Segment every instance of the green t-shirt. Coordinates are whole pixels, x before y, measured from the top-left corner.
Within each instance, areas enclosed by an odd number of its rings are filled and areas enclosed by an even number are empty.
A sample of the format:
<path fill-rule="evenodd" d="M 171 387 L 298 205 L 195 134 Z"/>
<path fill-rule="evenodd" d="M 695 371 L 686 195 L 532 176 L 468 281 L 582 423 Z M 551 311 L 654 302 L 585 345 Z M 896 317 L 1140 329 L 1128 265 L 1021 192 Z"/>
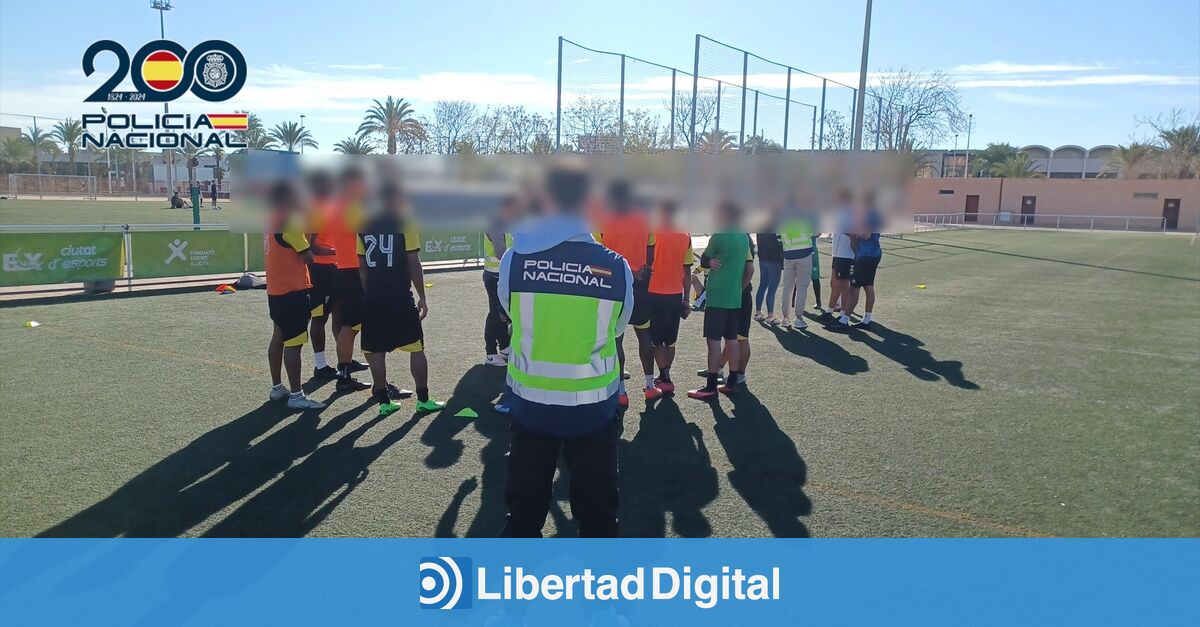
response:
<path fill-rule="evenodd" d="M 705 257 L 720 260 L 720 268 L 709 270 L 706 285 L 706 307 L 738 309 L 742 306 L 742 286 L 746 262 L 752 259 L 748 234 L 742 232 L 721 232 L 712 235 L 704 252 Z"/>

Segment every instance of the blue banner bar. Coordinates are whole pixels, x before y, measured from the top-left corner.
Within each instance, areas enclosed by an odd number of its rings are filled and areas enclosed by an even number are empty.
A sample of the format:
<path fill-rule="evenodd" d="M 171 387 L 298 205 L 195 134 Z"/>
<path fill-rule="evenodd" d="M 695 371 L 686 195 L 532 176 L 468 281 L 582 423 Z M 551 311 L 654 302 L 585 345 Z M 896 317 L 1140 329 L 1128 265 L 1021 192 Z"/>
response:
<path fill-rule="evenodd" d="M 7 625 L 113 624 L 278 625 L 468 624 L 557 625 L 586 624 L 833 624 L 1014 625 L 1037 624 L 1200 624 L 1200 540 L 637 540 L 207 539 L 9 539 L 0 541 L 0 619 Z"/>

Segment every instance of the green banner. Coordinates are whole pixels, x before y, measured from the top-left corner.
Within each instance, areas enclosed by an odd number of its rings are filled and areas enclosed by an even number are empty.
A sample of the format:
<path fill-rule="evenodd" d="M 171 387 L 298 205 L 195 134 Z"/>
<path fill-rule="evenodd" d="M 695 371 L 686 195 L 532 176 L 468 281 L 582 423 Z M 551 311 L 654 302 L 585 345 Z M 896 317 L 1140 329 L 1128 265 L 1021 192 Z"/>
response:
<path fill-rule="evenodd" d="M 33 285 L 119 279 L 123 274 L 122 261 L 123 237 L 121 233 L 5 233 L 0 236 L 0 286 Z"/>
<path fill-rule="evenodd" d="M 430 231 L 420 233 L 422 244 L 420 256 L 423 261 L 439 261 L 481 258 L 483 254 L 479 233 Z"/>
<path fill-rule="evenodd" d="M 224 231 L 177 231 L 173 232 L 135 232 L 131 234 L 133 278 L 147 278 L 232 273 L 241 273 L 245 266 L 245 239 L 243 234 Z"/>

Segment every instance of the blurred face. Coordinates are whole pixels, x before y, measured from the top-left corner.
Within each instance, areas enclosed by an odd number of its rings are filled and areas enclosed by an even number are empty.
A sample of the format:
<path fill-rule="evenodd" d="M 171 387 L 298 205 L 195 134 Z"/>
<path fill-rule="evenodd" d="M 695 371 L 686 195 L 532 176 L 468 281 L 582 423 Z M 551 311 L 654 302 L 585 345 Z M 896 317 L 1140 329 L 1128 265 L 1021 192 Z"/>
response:
<path fill-rule="evenodd" d="M 346 199 L 351 202 L 359 202 L 363 200 L 365 196 L 365 181 L 361 175 L 353 175 L 345 178 L 343 182 L 343 193 Z"/>

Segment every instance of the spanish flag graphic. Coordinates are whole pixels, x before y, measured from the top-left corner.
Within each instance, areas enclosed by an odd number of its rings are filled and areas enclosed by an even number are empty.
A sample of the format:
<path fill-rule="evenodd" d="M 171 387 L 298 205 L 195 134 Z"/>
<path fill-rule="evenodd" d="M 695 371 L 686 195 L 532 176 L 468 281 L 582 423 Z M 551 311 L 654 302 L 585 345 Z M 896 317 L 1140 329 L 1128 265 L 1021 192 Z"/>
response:
<path fill-rule="evenodd" d="M 150 54 L 143 63 L 141 68 L 142 78 L 149 87 L 157 91 L 167 91 L 177 86 L 183 77 L 183 63 L 175 53 L 165 50 L 160 50 Z"/>
<path fill-rule="evenodd" d="M 248 114 L 244 113 L 218 114 L 210 114 L 206 114 L 214 130 L 245 130 L 248 126 Z"/>

